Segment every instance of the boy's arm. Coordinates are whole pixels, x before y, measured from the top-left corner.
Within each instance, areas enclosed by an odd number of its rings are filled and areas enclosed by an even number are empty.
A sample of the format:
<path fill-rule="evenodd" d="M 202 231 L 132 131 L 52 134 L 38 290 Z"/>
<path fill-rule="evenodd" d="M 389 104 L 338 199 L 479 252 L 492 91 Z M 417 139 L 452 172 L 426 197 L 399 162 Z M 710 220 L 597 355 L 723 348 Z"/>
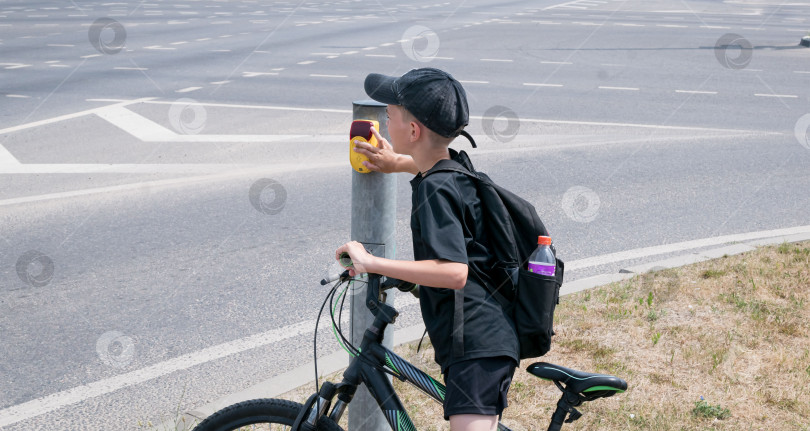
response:
<path fill-rule="evenodd" d="M 439 259 L 435 260 L 410 261 L 394 260 L 376 257 L 368 272 L 380 274 L 421 285 L 440 288 L 459 289 L 465 287 L 468 274 L 468 268 L 466 264 Z"/>
<path fill-rule="evenodd" d="M 388 259 L 374 256 L 367 252 L 360 242 L 353 241 L 343 245 L 336 250 L 336 260 L 343 251 L 350 254 L 353 265 L 349 274 L 353 276 L 359 273 L 374 273 L 399 279 L 421 285 L 440 288 L 460 289 L 465 286 L 468 274 L 468 268 L 466 264 L 441 259 L 414 261 L 405 261 Z"/>

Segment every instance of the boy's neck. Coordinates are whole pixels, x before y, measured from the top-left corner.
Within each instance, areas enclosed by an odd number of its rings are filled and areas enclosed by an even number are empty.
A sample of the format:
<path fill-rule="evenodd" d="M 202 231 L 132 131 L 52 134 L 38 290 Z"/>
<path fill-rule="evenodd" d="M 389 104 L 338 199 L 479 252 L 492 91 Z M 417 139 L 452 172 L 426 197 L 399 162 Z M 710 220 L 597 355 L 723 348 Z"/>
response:
<path fill-rule="evenodd" d="M 450 158 L 448 147 L 442 146 L 434 147 L 431 145 L 426 145 L 419 149 L 423 151 L 416 151 L 411 155 L 420 173 L 426 172 L 441 160 Z"/>

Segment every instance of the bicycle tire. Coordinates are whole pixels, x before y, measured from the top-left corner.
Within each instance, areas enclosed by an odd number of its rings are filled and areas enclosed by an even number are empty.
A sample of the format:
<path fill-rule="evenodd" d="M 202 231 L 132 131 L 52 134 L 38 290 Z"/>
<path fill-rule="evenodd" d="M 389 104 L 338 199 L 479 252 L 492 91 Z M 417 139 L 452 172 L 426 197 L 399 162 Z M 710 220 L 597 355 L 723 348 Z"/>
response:
<path fill-rule="evenodd" d="M 303 406 L 302 404 L 280 399 L 255 399 L 234 404 L 216 412 L 204 420 L 194 428 L 194 431 L 220 431 L 249 430 L 258 429 L 250 426 L 264 425 L 268 427 L 257 428 L 262 430 L 271 429 L 270 425 L 281 425 L 292 426 Z M 323 417 L 318 421 L 317 430 L 322 431 L 344 431 L 333 420 L 327 417 Z"/>

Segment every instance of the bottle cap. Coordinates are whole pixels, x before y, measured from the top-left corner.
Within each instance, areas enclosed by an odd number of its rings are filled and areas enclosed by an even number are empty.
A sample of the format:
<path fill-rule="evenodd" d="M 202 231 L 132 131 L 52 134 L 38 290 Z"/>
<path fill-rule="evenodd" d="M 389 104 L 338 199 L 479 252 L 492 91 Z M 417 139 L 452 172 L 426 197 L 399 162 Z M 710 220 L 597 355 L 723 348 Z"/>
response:
<path fill-rule="evenodd" d="M 551 245 L 552 241 L 551 237 L 547 236 L 539 236 L 538 239 L 538 245 Z"/>

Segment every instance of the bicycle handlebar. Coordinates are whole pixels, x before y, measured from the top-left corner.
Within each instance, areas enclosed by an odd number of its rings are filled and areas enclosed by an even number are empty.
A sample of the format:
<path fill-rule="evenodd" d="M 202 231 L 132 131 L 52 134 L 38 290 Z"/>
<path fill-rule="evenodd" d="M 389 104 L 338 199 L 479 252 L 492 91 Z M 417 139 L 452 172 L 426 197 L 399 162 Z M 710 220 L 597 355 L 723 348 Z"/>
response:
<path fill-rule="evenodd" d="M 386 279 L 380 286 L 380 292 L 393 288 L 396 288 L 403 292 L 408 292 L 418 298 L 419 298 L 419 285 L 409 282 L 390 277 L 386 277 Z M 351 259 L 346 251 L 339 256 L 340 265 L 347 269 L 341 273 L 332 274 L 321 280 L 321 285 L 325 285 L 334 281 L 339 280 L 343 282 L 349 279 L 348 269 L 353 266 Z M 374 274 L 376 277 L 382 277 L 379 275 Z"/>

